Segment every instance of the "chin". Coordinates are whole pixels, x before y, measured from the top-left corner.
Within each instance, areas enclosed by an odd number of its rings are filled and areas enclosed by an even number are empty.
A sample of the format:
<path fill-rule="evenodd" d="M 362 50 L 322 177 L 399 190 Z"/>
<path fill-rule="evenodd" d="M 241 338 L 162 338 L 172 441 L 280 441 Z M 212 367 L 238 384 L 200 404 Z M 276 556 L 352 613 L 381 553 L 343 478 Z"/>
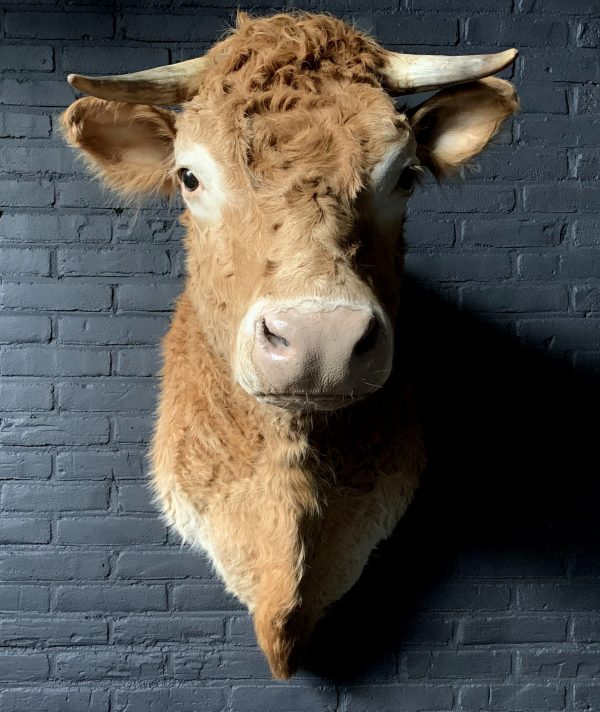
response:
<path fill-rule="evenodd" d="M 342 396 L 338 395 L 316 395 L 308 394 L 261 394 L 256 396 L 259 402 L 291 411 L 316 412 L 320 411 L 327 412 L 335 411 L 361 401 L 368 397 L 369 393 Z"/>

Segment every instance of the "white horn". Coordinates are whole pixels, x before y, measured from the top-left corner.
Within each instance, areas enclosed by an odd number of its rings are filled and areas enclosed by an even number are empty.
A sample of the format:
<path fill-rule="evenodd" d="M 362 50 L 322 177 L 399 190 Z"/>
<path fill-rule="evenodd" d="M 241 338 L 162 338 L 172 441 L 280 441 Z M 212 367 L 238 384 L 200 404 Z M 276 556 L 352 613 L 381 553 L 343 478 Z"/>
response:
<path fill-rule="evenodd" d="M 433 90 L 486 77 L 495 74 L 514 62 L 518 52 L 513 48 L 494 54 L 450 56 L 424 55 L 415 55 L 387 51 L 385 64 L 378 70 L 386 87 L 391 93 L 406 94 Z"/>
<path fill-rule="evenodd" d="M 102 99 L 134 103 L 166 105 L 180 104 L 193 96 L 198 90 L 203 72 L 207 65 L 205 56 L 193 59 L 129 74 L 92 77 L 75 74 L 68 75 L 67 80 L 75 88 L 85 93 Z"/>

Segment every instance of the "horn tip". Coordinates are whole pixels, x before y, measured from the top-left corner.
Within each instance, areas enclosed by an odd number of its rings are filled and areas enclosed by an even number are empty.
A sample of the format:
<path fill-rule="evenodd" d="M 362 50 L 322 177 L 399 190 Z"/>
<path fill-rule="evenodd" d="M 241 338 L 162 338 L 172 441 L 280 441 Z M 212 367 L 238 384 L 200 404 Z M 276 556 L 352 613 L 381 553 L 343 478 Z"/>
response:
<path fill-rule="evenodd" d="M 80 75 L 72 73 L 67 76 L 67 82 L 72 86 L 76 88 L 77 88 L 78 79 L 80 78 Z"/>

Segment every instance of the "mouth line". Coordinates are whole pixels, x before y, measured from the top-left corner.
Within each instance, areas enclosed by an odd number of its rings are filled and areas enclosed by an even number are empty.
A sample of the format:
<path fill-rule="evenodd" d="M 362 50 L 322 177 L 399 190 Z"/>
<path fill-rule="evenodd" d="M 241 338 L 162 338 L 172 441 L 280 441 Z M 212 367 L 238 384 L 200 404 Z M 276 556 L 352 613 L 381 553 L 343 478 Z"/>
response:
<path fill-rule="evenodd" d="M 287 405 L 309 410 L 324 410 L 333 409 L 349 405 L 360 401 L 367 397 L 370 393 L 347 395 L 341 395 L 333 394 L 328 396 L 304 394 L 276 394 L 260 393 L 255 395 L 259 401 L 273 405 L 279 405 L 283 406 Z"/>

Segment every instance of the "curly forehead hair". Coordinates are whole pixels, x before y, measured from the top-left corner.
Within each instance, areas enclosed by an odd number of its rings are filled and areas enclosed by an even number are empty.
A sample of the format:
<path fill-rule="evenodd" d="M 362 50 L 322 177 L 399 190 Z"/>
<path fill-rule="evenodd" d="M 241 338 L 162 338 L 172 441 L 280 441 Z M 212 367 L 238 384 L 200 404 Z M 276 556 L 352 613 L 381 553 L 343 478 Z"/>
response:
<path fill-rule="evenodd" d="M 374 70 L 383 64 L 383 52 L 376 42 L 338 19 L 327 16 L 316 16 L 303 13 L 280 14 L 267 18 L 255 19 L 240 11 L 237 17 L 236 29 L 210 51 L 220 58 L 219 72 L 225 93 L 237 89 L 246 93 L 286 87 L 315 91 L 329 79 L 380 85 Z"/>
<path fill-rule="evenodd" d="M 304 189 L 307 181 L 320 183 L 325 173 L 330 185 L 352 196 L 359 189 L 365 161 L 371 162 L 381 150 L 381 143 L 369 128 L 375 125 L 391 134 L 395 133 L 393 103 L 382 90 L 376 68 L 382 64 L 384 53 L 375 41 L 337 19 L 327 16 L 316 17 L 304 13 L 282 14 L 257 20 L 240 11 L 235 29 L 208 53 L 213 62 L 205 75 L 195 103 L 199 107 L 213 107 L 229 126 L 238 146 L 244 145 L 244 163 L 256 179 L 286 184 L 292 189 Z"/>

